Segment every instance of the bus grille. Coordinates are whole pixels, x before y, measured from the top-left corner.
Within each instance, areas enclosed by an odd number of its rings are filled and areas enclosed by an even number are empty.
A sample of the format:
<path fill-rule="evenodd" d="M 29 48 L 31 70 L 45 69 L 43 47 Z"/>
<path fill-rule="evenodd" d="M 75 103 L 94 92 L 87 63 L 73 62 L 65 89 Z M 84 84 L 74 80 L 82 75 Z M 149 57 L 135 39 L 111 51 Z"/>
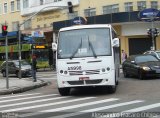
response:
<path fill-rule="evenodd" d="M 100 69 L 96 70 L 90 70 L 76 71 L 69 71 L 69 75 L 86 75 L 99 74 L 100 73 Z"/>
<path fill-rule="evenodd" d="M 66 81 L 71 85 L 78 85 L 91 84 L 98 84 L 102 82 L 102 79 L 99 79 L 95 80 L 86 80 L 82 81 L 84 80 L 76 81 Z"/>

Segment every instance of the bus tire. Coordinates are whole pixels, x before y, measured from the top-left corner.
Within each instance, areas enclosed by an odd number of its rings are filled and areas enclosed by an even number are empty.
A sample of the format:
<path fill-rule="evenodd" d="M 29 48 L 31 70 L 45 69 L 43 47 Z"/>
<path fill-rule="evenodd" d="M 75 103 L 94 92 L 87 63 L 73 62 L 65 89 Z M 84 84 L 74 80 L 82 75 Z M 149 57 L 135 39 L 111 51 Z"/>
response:
<path fill-rule="evenodd" d="M 58 88 L 58 90 L 61 96 L 68 96 L 70 92 L 70 88 Z"/>
<path fill-rule="evenodd" d="M 117 86 L 115 85 L 113 86 L 108 86 L 108 93 L 111 94 L 116 92 L 116 90 Z"/>

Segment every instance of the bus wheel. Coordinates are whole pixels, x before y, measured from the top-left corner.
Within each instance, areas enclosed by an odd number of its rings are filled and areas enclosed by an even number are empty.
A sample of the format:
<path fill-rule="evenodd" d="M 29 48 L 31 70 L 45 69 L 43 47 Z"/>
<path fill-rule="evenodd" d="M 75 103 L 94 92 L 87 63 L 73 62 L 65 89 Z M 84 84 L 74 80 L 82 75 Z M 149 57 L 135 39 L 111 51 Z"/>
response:
<path fill-rule="evenodd" d="M 69 95 L 70 91 L 70 88 L 58 88 L 58 90 L 61 96 L 65 96 Z"/>
<path fill-rule="evenodd" d="M 108 93 L 110 93 L 111 94 L 116 92 L 116 87 L 118 86 L 114 85 L 116 86 L 108 86 Z"/>

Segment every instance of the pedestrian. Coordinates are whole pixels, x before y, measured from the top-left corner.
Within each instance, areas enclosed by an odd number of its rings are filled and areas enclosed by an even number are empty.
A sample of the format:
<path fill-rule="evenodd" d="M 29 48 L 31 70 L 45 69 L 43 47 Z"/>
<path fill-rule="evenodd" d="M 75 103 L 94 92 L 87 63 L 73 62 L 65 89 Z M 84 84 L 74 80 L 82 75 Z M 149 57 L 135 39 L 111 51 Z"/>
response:
<path fill-rule="evenodd" d="M 37 64 L 36 57 L 37 56 L 33 55 L 32 60 L 32 72 L 33 82 L 36 82 L 37 81 L 36 76 L 36 66 Z"/>
<path fill-rule="evenodd" d="M 122 58 L 122 63 L 127 59 L 127 55 L 125 51 L 123 50 L 122 49 L 121 60 Z"/>

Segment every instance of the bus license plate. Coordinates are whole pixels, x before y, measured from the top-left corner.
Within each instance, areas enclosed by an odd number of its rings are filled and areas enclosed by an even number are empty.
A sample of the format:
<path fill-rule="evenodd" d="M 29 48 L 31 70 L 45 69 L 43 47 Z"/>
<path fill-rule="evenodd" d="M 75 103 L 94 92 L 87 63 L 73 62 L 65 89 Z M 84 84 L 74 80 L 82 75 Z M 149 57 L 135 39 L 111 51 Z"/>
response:
<path fill-rule="evenodd" d="M 89 77 L 79 77 L 79 80 L 89 80 Z"/>

